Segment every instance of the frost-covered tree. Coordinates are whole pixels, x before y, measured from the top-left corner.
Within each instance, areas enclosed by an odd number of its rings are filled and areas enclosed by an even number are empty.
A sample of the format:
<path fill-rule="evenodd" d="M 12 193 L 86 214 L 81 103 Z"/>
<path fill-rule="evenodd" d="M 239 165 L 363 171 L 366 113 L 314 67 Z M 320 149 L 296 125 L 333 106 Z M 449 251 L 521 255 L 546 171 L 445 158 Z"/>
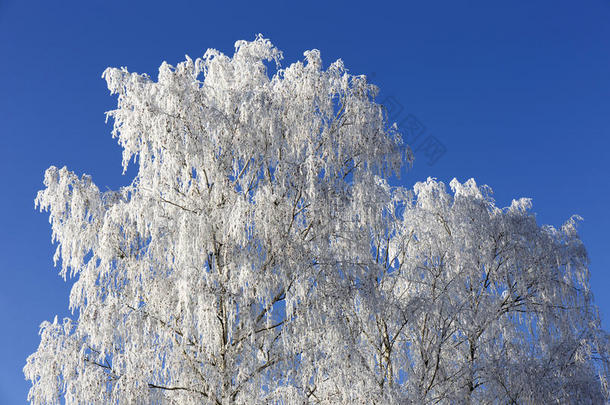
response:
<path fill-rule="evenodd" d="M 88 177 L 52 167 L 45 174 L 45 189 L 38 193 L 36 204 L 49 213 L 62 276 L 76 279 L 69 301 L 75 319 L 42 323 L 40 348 L 28 358 L 24 373 L 33 384 L 28 397 L 32 403 L 174 403 L 178 404 L 321 403 L 600 403 L 607 399 L 608 344 L 588 288 L 587 256 L 571 220 L 560 229 L 538 226 L 524 198 L 503 209 L 495 207 L 488 188 L 453 180 L 450 193 L 442 183 L 429 179 L 410 190 L 389 186 L 388 177 L 412 161 L 396 127 L 387 123 L 383 108 L 373 100 L 377 90 L 362 76 L 349 75 L 340 60 L 323 69 L 318 50 L 305 52 L 305 61 L 281 68 L 281 52 L 260 36 L 252 42 L 238 41 L 233 58 L 211 49 L 200 59 L 160 67 L 157 80 L 122 69 L 107 69 L 103 75 L 111 92 L 118 95 L 118 108 L 107 115 L 114 120 L 113 134 L 123 148 L 123 169 L 133 160 L 139 169 L 131 184 L 116 191 L 100 191 Z"/>

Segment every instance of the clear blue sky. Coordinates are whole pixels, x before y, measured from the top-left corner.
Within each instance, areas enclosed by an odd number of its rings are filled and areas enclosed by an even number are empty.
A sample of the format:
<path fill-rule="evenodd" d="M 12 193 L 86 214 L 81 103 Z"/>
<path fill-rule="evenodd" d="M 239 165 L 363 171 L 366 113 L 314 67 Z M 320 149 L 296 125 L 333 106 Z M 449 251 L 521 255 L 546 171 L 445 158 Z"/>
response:
<path fill-rule="evenodd" d="M 210 46 L 230 54 L 237 39 L 252 39 L 260 31 L 284 51 L 286 64 L 302 58 L 303 50 L 318 48 L 326 65 L 341 57 L 352 73 L 368 73 L 382 89 L 382 95 L 403 106 L 398 121 L 411 114 L 427 129 L 424 138 L 432 134 L 447 150 L 432 166 L 420 149 L 413 168 L 401 181 L 409 185 L 430 175 L 445 181 L 474 177 L 478 183 L 493 186 L 498 204 L 507 205 L 513 197 L 531 197 L 540 223 L 558 225 L 575 213 L 585 217 L 580 229 L 591 256 L 592 287 L 606 327 L 610 329 L 610 251 L 609 247 L 610 171 L 610 2 L 606 0 L 493 2 L 411 1 L 394 4 L 381 1 L 338 3 L 310 1 L 278 3 L 254 2 L 240 3 L 165 1 L 51 1 L 0 0 L 0 160 L 2 197 L 0 201 L 0 317 L 0 404 L 23 404 L 28 387 L 21 370 L 27 357 L 38 345 L 38 325 L 43 321 L 67 315 L 69 284 L 60 279 L 53 268 L 48 217 L 34 211 L 33 201 L 48 165 L 67 166 L 78 173 L 89 173 L 100 187 L 115 188 L 130 181 L 129 176 L 121 176 L 120 151 L 104 121 L 104 112 L 114 107 L 115 99 L 109 95 L 100 76 L 106 66 L 122 66 L 154 76 L 163 59 L 174 65 L 186 54 L 197 58 Z"/>

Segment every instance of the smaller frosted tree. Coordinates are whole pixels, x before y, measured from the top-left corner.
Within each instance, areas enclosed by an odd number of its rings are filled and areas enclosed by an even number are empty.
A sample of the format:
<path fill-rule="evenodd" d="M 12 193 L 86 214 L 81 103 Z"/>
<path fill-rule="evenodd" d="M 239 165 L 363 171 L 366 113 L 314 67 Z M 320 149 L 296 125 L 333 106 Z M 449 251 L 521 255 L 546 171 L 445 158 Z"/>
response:
<path fill-rule="evenodd" d="M 363 365 L 357 377 L 361 384 L 369 378 L 368 387 L 360 392 L 376 393 L 368 400 L 398 403 L 478 403 L 545 404 L 549 403 L 598 404 L 607 401 L 608 339 L 600 324 L 588 285 L 587 254 L 575 230 L 576 216 L 559 229 L 538 226 L 527 199 L 514 200 L 508 208 L 496 208 L 489 187 L 478 187 L 472 179 L 463 184 L 454 179 L 450 185 L 453 193 L 448 193 L 443 183 L 430 179 L 415 185 L 413 192 L 399 190 L 383 214 L 389 224 L 373 231 L 373 264 L 367 282 L 352 290 L 354 299 L 344 309 L 352 338 L 348 358 L 361 360 Z M 337 391 L 337 398 L 347 398 Z"/>
<path fill-rule="evenodd" d="M 122 69 L 107 69 L 103 75 L 111 92 L 118 95 L 118 108 L 108 114 L 114 121 L 113 133 L 123 148 L 123 167 L 135 159 L 139 169 L 133 183 L 118 190 L 101 192 L 89 177 L 50 167 L 35 203 L 49 213 L 62 276 L 76 278 L 69 300 L 75 319 L 42 323 L 40 348 L 28 358 L 24 373 L 33 384 L 28 397 L 33 404 L 72 403 L 173 403 L 184 404 L 317 403 L 600 403 L 608 398 L 606 387 L 608 345 L 589 292 L 586 253 L 571 221 L 560 229 L 538 226 L 525 199 L 501 210 L 495 206 L 487 188 L 452 181 L 451 192 L 432 178 L 411 190 L 389 186 L 387 178 L 412 159 L 395 126 L 387 123 L 383 108 L 373 100 L 377 90 L 362 76 L 349 75 L 340 60 L 323 69 L 319 51 L 306 51 L 304 61 L 281 68 L 281 52 L 260 36 L 252 42 L 238 41 L 233 57 L 209 49 L 203 58 L 160 67 L 157 80 Z"/>

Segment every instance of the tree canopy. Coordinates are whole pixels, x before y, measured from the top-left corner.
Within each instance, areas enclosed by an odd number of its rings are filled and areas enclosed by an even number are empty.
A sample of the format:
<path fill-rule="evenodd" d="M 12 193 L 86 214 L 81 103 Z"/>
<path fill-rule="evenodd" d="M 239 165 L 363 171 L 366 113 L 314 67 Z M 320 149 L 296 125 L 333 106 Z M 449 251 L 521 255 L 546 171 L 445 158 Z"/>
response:
<path fill-rule="evenodd" d="M 114 122 L 113 134 L 123 149 L 123 168 L 136 163 L 137 174 L 129 186 L 101 192 L 89 176 L 49 167 L 35 204 L 49 213 L 61 276 L 75 278 L 69 301 L 74 317 L 41 324 L 41 346 L 28 359 L 23 372 L 32 383 L 28 399 L 34 404 L 67 403 L 176 403 L 180 404 L 319 403 L 599 403 L 607 400 L 608 343 L 588 286 L 588 257 L 571 219 L 559 229 L 538 225 L 526 199 L 515 200 L 508 208 L 496 207 L 489 188 L 477 186 L 474 180 L 445 184 L 430 178 L 411 189 L 389 184 L 391 175 L 412 162 L 411 152 L 375 97 L 377 90 L 364 76 L 350 75 L 340 59 L 324 69 L 318 50 L 306 51 L 304 61 L 281 67 L 282 53 L 260 35 L 253 42 L 237 41 L 232 58 L 210 48 L 201 59 L 160 65 L 158 79 L 109 67 L 103 75 L 119 106 L 107 114 Z"/>

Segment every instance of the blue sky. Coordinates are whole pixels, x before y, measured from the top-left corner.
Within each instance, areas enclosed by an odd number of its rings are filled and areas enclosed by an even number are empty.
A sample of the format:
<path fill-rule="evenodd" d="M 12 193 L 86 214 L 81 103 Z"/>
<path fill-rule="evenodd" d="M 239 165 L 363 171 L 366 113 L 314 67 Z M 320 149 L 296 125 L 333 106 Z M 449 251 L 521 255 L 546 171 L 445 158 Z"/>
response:
<path fill-rule="evenodd" d="M 326 65 L 340 57 L 353 74 L 368 74 L 381 89 L 380 99 L 391 103 L 397 121 L 414 117 L 425 130 L 417 142 L 433 139 L 447 151 L 431 165 L 424 146 L 416 154 L 415 166 L 400 181 L 408 186 L 431 175 L 447 182 L 456 176 L 462 182 L 471 177 L 493 188 L 498 205 L 508 205 L 513 197 L 531 197 L 539 222 L 559 226 L 574 213 L 585 217 L 580 229 L 591 258 L 592 287 L 607 330 L 610 326 L 610 294 L 609 211 L 610 137 L 610 1 L 575 1 L 467 2 L 432 1 L 327 3 L 315 1 L 276 3 L 203 2 L 69 1 L 64 2 L 0 0 L 0 183 L 3 196 L 0 200 L 0 298 L 2 331 L 0 335 L 0 404 L 23 403 L 29 386 L 21 371 L 26 358 L 38 345 L 38 325 L 43 321 L 67 315 L 69 287 L 53 267 L 48 216 L 34 211 L 33 199 L 42 186 L 43 172 L 49 165 L 66 166 L 78 173 L 89 173 L 101 188 L 115 188 L 129 182 L 131 173 L 121 176 L 120 149 L 110 137 L 110 124 L 104 124 L 104 112 L 113 108 L 116 100 L 110 96 L 100 75 L 107 66 L 127 66 L 131 71 L 148 72 L 154 77 L 162 60 L 175 65 L 187 54 L 197 58 L 210 46 L 232 55 L 234 41 L 254 38 L 260 31 L 285 53 L 285 65 L 301 58 L 304 50 L 318 48 Z"/>

